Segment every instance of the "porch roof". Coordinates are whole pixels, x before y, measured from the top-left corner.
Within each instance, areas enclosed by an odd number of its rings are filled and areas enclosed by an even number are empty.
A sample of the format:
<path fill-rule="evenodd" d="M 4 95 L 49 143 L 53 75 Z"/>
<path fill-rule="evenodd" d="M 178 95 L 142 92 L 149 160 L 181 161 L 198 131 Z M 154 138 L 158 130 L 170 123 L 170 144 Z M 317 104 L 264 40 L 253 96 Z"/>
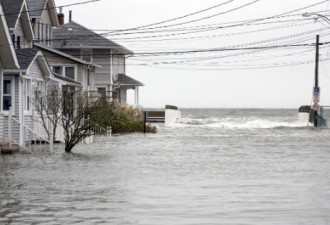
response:
<path fill-rule="evenodd" d="M 68 83 L 66 84 L 68 85 L 81 87 L 83 86 L 82 83 L 79 82 L 63 76 L 55 73 L 53 73 L 54 77 L 55 78 Z"/>
<path fill-rule="evenodd" d="M 144 86 L 144 84 L 124 74 L 119 74 L 118 73 L 116 81 L 115 79 L 114 81 L 114 85 L 123 86 L 129 86 L 133 87 L 138 86 Z"/>

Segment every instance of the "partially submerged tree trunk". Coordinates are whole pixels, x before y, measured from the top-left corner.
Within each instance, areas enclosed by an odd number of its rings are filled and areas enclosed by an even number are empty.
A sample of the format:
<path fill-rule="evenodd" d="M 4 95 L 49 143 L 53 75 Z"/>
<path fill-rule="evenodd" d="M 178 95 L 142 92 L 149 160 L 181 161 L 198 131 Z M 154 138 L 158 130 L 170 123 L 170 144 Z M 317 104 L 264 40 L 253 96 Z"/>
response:
<path fill-rule="evenodd" d="M 93 135 L 94 133 L 94 125 L 89 119 L 89 113 L 92 108 L 88 101 L 88 98 L 83 95 L 79 92 L 74 93 L 69 93 L 63 94 L 64 98 L 63 99 L 63 112 L 61 118 L 61 122 L 64 129 L 65 137 L 65 151 L 70 153 L 73 147 L 85 139 Z"/>
<path fill-rule="evenodd" d="M 89 120 L 89 114 L 94 107 L 89 103 L 88 98 L 81 93 L 81 91 L 69 91 L 64 93 L 59 89 L 52 89 L 47 95 L 40 93 L 36 93 L 36 96 L 34 100 L 35 111 L 40 117 L 41 123 L 49 137 L 53 133 L 55 141 L 56 129 L 61 125 L 64 129 L 65 152 L 71 152 L 76 145 L 85 139 L 93 135 L 94 133 L 95 124 Z M 52 126 L 47 125 L 50 120 Z"/>

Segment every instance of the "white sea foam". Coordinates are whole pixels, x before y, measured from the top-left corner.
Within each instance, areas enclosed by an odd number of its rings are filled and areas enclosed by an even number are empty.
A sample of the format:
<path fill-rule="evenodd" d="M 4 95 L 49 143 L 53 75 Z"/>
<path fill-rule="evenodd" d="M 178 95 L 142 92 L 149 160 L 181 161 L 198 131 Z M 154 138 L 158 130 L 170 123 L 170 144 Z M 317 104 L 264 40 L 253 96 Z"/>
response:
<path fill-rule="evenodd" d="M 237 129 L 262 129 L 283 128 L 300 128 L 308 126 L 306 123 L 302 123 L 297 121 L 280 121 L 269 119 L 262 119 L 253 117 L 233 118 L 227 117 L 225 118 L 207 118 L 203 119 L 199 118 L 182 118 L 178 124 L 174 125 L 176 127 L 197 127 L 195 126 L 214 128 Z"/>

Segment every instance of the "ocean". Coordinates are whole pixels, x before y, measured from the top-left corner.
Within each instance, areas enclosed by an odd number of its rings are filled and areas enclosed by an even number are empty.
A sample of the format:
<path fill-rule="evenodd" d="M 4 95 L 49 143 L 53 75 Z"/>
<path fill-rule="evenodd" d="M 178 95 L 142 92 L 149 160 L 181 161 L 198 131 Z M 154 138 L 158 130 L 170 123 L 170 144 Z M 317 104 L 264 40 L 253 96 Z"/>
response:
<path fill-rule="evenodd" d="M 55 153 L 36 151 L 32 154 L 0 155 L 0 224 L 95 224 L 128 225 L 257 225 L 283 224 L 290 225 L 330 224 L 330 129 L 309 127 L 298 122 L 297 109 L 182 109 L 182 118 L 178 124 L 167 128 L 162 124 L 156 124 L 159 131 L 155 134 L 133 134 L 96 138 L 96 143 L 89 145 L 78 145 L 71 154 L 65 154 L 62 146 L 57 146 Z"/>

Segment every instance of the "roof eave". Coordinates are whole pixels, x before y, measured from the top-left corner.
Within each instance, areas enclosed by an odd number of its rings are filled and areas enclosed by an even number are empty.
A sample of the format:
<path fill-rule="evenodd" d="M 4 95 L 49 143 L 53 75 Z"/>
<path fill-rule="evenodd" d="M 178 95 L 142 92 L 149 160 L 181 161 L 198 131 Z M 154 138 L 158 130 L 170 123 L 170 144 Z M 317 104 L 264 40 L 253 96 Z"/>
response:
<path fill-rule="evenodd" d="M 3 16 L 1 16 L 0 21 L 0 31 L 2 30 L 4 35 L 1 35 L 0 38 L 0 42 L 2 41 L 6 43 L 6 44 L 0 46 L 4 48 L 4 51 L 0 51 L 0 57 L 3 58 L 1 59 L 6 58 L 6 61 L 2 60 L 4 61 L 2 62 L 5 69 L 18 69 L 20 68 L 16 54 L 13 46 L 8 27 L 5 17 Z M 3 15 L 4 15 L 4 12 L 0 1 L 0 14 Z M 7 55 L 9 54 L 10 56 Z"/>
<path fill-rule="evenodd" d="M 78 58 L 70 55 L 66 53 L 60 51 L 44 45 L 39 43 L 34 43 L 34 45 L 47 51 L 51 52 L 55 54 L 57 54 L 70 59 L 84 65 L 89 65 L 94 67 L 101 68 L 102 66 L 85 61 Z"/>
<path fill-rule="evenodd" d="M 46 5 L 50 13 L 51 19 L 53 24 L 51 25 L 55 26 L 59 26 L 59 23 L 56 10 L 56 6 L 54 0 L 48 0 L 47 4 Z"/>
<path fill-rule="evenodd" d="M 62 46 L 61 49 L 83 49 L 81 48 L 88 49 L 107 49 L 111 50 L 110 49 L 120 50 L 124 53 L 122 54 L 129 55 L 133 55 L 134 53 L 134 52 L 130 50 L 123 47 L 118 47 L 102 46 Z"/>

